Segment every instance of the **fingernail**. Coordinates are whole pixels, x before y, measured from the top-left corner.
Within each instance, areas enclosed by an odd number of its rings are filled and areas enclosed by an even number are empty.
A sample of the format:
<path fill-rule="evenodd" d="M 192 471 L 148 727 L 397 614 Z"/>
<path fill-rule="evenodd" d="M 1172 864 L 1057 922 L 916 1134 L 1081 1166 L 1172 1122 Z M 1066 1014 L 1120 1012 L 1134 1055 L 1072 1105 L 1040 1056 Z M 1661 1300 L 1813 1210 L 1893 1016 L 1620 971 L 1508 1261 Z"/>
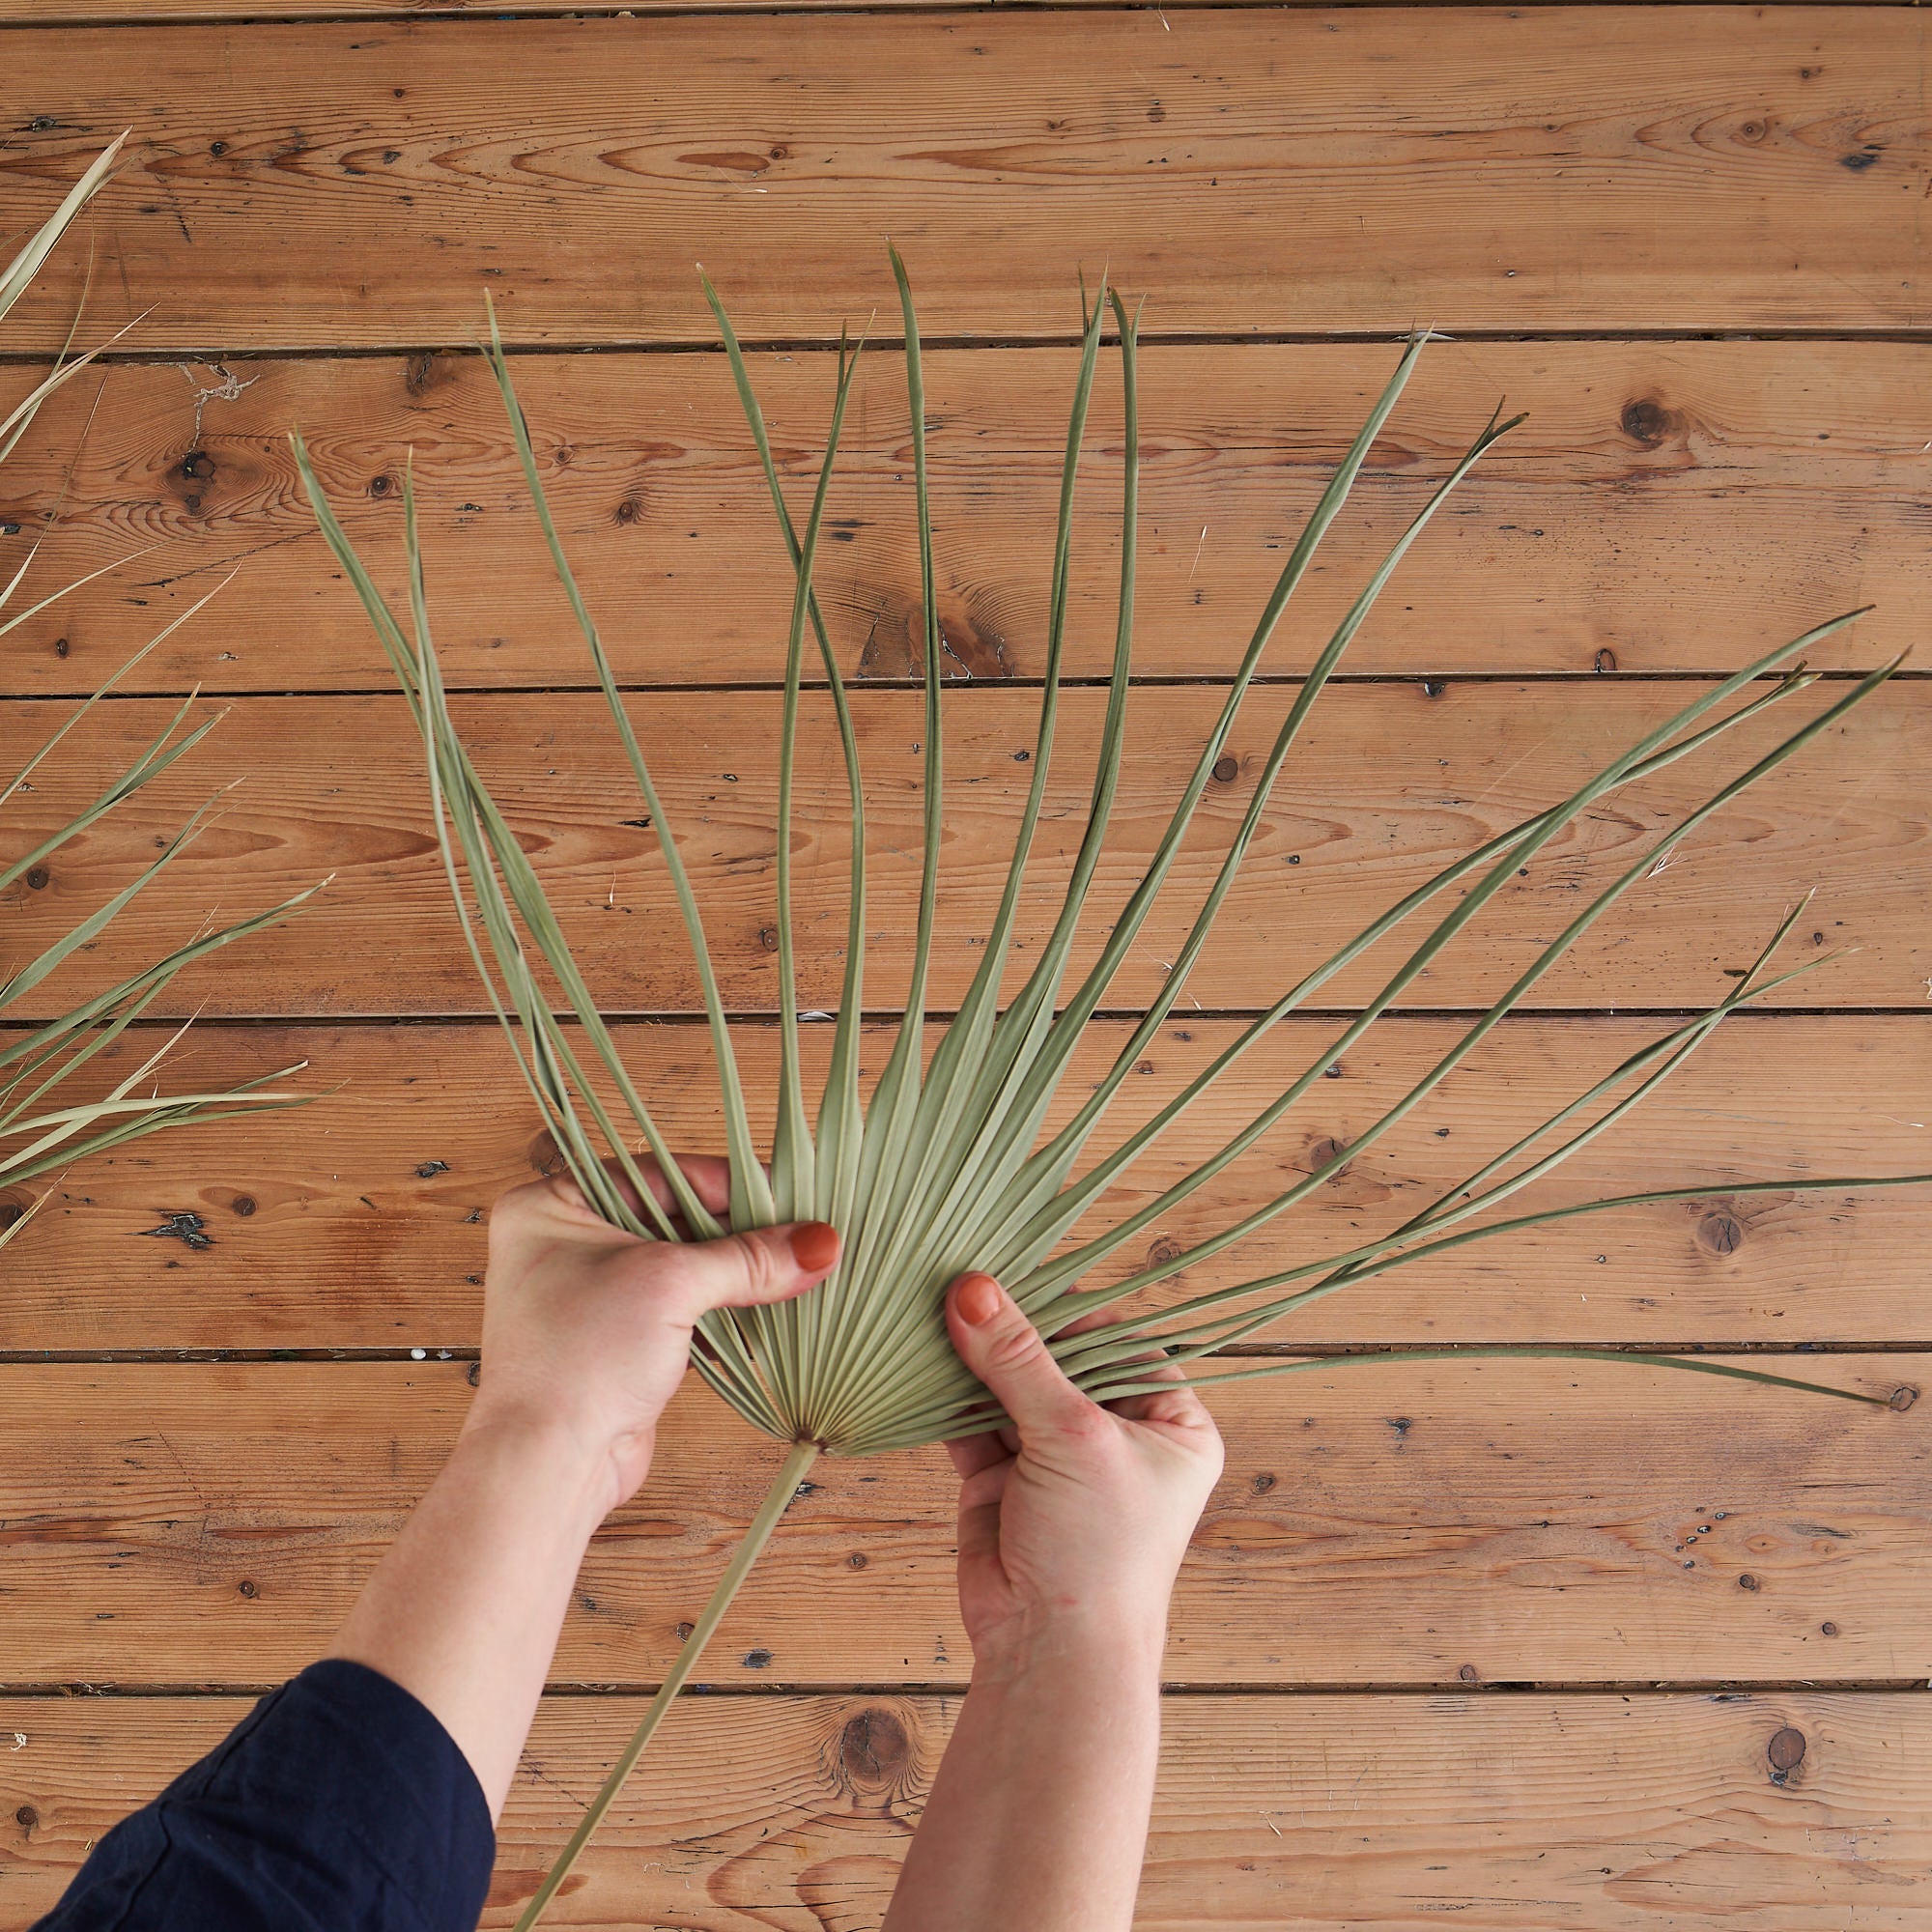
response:
<path fill-rule="evenodd" d="M 983 1273 L 975 1273 L 964 1278 L 955 1293 L 955 1305 L 962 1321 L 971 1325 L 984 1325 L 992 1321 L 1001 1311 L 1005 1297 L 1001 1285 L 990 1276 Z"/>
<path fill-rule="evenodd" d="M 815 1221 L 798 1225 L 791 1231 L 790 1239 L 796 1263 L 806 1272 L 820 1272 L 831 1268 L 838 1258 L 841 1237 L 830 1224 Z"/>

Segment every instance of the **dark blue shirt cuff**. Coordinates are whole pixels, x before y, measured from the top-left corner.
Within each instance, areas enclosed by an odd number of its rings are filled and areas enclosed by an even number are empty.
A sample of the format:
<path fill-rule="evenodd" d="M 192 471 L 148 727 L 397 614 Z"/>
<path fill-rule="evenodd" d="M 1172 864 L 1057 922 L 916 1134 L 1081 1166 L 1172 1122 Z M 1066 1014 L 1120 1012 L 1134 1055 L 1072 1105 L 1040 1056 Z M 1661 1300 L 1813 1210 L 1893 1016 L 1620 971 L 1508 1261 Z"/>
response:
<path fill-rule="evenodd" d="M 267 1697 L 214 1750 L 99 1842 L 60 1903 L 35 1932 L 473 1932 L 487 1893 L 496 1846 L 488 1807 L 473 1770 L 439 1719 L 411 1693 L 366 1665 L 331 1659 L 315 1664 Z"/>

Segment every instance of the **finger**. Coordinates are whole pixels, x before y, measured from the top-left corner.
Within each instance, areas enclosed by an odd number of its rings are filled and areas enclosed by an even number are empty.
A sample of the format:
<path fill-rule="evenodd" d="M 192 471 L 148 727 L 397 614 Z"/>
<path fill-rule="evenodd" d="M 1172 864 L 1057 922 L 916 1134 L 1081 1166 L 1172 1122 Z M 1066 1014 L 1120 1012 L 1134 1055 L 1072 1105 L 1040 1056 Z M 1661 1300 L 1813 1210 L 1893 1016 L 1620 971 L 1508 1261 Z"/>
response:
<path fill-rule="evenodd" d="M 730 1200 L 730 1165 L 727 1159 L 713 1155 L 677 1153 L 673 1158 L 691 1188 L 706 1210 L 715 1216 L 728 1214 Z"/>
<path fill-rule="evenodd" d="M 1132 1368 L 1135 1379 L 1173 1384 L 1172 1390 L 1150 1391 L 1106 1402 L 1104 1407 L 1129 1421 L 1192 1426 L 1209 1420 L 1208 1409 L 1189 1382 L 1182 1365 L 1170 1357 L 1156 1337 L 1151 1337 L 1148 1352 L 1127 1357 L 1114 1367 L 1116 1375 Z"/>
<path fill-rule="evenodd" d="M 1171 1427 L 1193 1428 L 1212 1426 L 1210 1414 L 1202 1399 L 1175 1366 L 1170 1364 L 1175 1386 L 1119 1399 L 1104 1406 L 1129 1421 Z M 1154 1379 L 1156 1372 L 1151 1371 L 1148 1379 Z M 1166 1373 L 1158 1378 L 1168 1379 Z"/>
<path fill-rule="evenodd" d="M 839 1236 L 828 1224 L 805 1221 L 753 1230 L 713 1240 L 693 1243 L 683 1250 L 680 1275 L 696 1295 L 694 1316 L 711 1308 L 763 1304 L 787 1299 L 821 1282 L 835 1267 L 840 1255 Z"/>
<path fill-rule="evenodd" d="M 949 1332 L 963 1363 L 1000 1402 L 1024 1439 L 1031 1433 L 1085 1428 L 1096 1413 L 1094 1406 L 1067 1379 L 1030 1318 L 991 1276 L 976 1272 L 960 1276 L 948 1291 L 946 1311 Z"/>
<path fill-rule="evenodd" d="M 676 1166 L 700 1205 L 715 1216 L 727 1212 L 729 1202 L 729 1162 L 718 1156 L 681 1153 L 674 1156 Z M 640 1152 L 632 1156 L 632 1162 L 660 1208 L 675 1213 L 677 1207 L 676 1194 L 660 1162 L 652 1154 Z M 634 1211 L 641 1211 L 642 1206 L 636 1187 L 617 1159 L 608 1157 L 603 1164 Z"/>
<path fill-rule="evenodd" d="M 1005 1457 L 970 1476 L 962 1483 L 955 1523 L 955 1561 L 962 1574 L 975 1566 L 1000 1567 L 1002 1503 L 1014 1463 Z"/>
<path fill-rule="evenodd" d="M 1009 1457 L 1011 1453 L 995 1431 L 950 1440 L 944 1445 L 957 1474 L 963 1480 L 995 1463 Z"/>

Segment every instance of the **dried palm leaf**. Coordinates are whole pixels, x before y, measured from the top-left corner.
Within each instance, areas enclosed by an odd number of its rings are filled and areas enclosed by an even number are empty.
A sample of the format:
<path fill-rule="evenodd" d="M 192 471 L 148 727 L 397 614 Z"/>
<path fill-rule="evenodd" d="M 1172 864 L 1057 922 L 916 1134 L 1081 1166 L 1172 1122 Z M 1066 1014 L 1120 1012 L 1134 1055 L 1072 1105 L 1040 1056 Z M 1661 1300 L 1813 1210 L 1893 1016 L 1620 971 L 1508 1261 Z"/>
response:
<path fill-rule="evenodd" d="M 74 1161 L 168 1127 L 300 1103 L 305 1096 L 273 1090 L 270 1084 L 300 1069 L 298 1064 L 221 1091 L 166 1094 L 139 1092 L 185 1029 L 178 1031 L 100 1099 L 62 1103 L 53 1090 L 116 1042 L 192 960 L 284 918 L 311 895 L 305 892 L 275 908 L 218 931 L 205 932 L 153 965 L 55 1019 L 0 1034 L 0 1185 L 28 1181 Z M 209 720 L 177 737 L 195 699 L 192 693 L 147 750 L 82 812 L 0 869 L 0 895 L 194 748 L 217 721 Z M 0 978 L 0 1016 L 76 952 L 84 948 L 198 836 L 210 808 L 205 805 L 133 881 L 65 935 Z M 104 150 L 0 275 L 0 320 L 4 318 L 36 275 L 71 220 L 108 179 L 126 135 Z M 132 667 L 211 601 L 205 596 L 172 623 L 74 710 L 0 793 L 0 810 L 31 787 L 31 776 L 90 710 Z M 0 463 L 11 453 L 45 400 L 99 354 L 99 347 L 70 359 L 73 329 L 51 370 L 0 418 Z M 62 585 L 12 616 L 4 614 L 39 554 L 40 541 L 0 588 L 0 638 L 93 578 Z M 46 1197 L 43 1193 L 0 1230 L 0 1244 L 15 1236 Z"/>
<path fill-rule="evenodd" d="M 1607 794 L 1689 757 L 1812 687 L 1800 666 L 1752 695 L 1751 688 L 1861 615 L 1836 616 L 1710 687 L 1573 792 L 1440 870 L 1289 988 L 1176 1096 L 1104 1157 L 1082 1166 L 1086 1146 L 1181 995 L 1307 717 L 1390 577 L 1457 483 L 1514 421 L 1487 423 L 1395 544 L 1310 667 L 1159 995 L 1065 1125 L 1044 1130 L 1056 1092 L 1165 884 L 1268 643 L 1423 351 L 1413 340 L 1306 523 L 1235 669 L 1220 712 L 1140 880 L 1076 984 L 1065 983 L 1122 769 L 1133 628 L 1138 482 L 1136 319 L 1104 288 L 1086 314 L 1060 489 L 1038 728 L 1015 846 L 976 975 L 928 1059 L 924 1053 L 944 810 L 941 661 L 919 326 L 897 254 L 923 613 L 923 851 L 909 993 L 883 1070 L 867 1097 L 858 1071 L 867 946 L 866 799 L 850 705 L 811 580 L 858 350 L 841 342 L 824 462 L 801 530 L 785 499 L 746 362 L 717 295 L 706 285 L 794 572 L 780 738 L 775 877 L 781 1076 L 770 1165 L 760 1163 L 698 904 L 663 802 L 556 527 L 493 317 L 490 356 L 543 536 L 582 634 L 690 937 L 717 1065 L 732 1181 L 728 1217 L 717 1222 L 682 1179 L 525 853 L 453 725 L 431 630 L 412 484 L 404 491 L 409 623 L 390 609 L 336 519 L 297 439 L 300 471 L 325 535 L 372 619 L 421 730 L 443 865 L 478 973 L 571 1174 L 604 1217 L 640 1237 L 678 1239 L 679 1230 L 640 1179 L 635 1149 L 654 1154 L 696 1236 L 804 1217 L 830 1220 L 845 1236 L 842 1263 L 823 1286 L 781 1307 L 718 1310 L 701 1323 L 696 1370 L 750 1423 L 790 1446 L 778 1477 L 639 1730 L 518 1927 L 533 1925 L 607 1809 L 815 1457 L 871 1455 L 986 1430 L 1003 1417 L 951 1348 L 941 1313 L 946 1286 L 964 1269 L 985 1269 L 1008 1284 L 1073 1379 L 1098 1401 L 1147 1390 L 1150 1351 L 1191 1366 L 1200 1386 L 1339 1364 L 1219 1354 L 1318 1297 L 1506 1231 L 1700 1191 L 1669 1189 L 1494 1219 L 1492 1210 L 1621 1120 L 1733 1013 L 1820 963 L 1772 975 L 1771 959 L 1798 914 L 1780 922 L 1748 974 L 1709 1009 L 1668 1032 L 1394 1230 L 1325 1259 L 1147 1309 L 1142 1293 L 1210 1260 L 1305 1200 L 1344 1164 L 1408 1118 L 1654 865 L 1652 846 L 1590 899 L 1462 1037 L 1359 1137 L 1221 1234 L 1098 1289 L 1079 1282 L 1262 1139 L 1470 924 L 1513 877 Z M 1051 764 L 1062 680 L 1075 483 L 1106 314 L 1120 349 L 1125 430 L 1118 617 L 1109 697 L 1082 839 L 1051 930 L 1018 989 L 1002 994 Z M 839 734 L 852 814 L 849 924 L 828 1076 L 812 1119 L 803 1080 L 793 918 L 795 752 L 810 631 Z M 1110 1185 L 1274 1026 L 1414 915 L 1430 922 L 1367 1007 L 1310 1058 L 1306 1071 L 1193 1172 L 1100 1234 L 1071 1238 Z M 1889 664 L 1844 690 L 1661 835 L 1658 847 L 1681 838 L 1870 696 L 1896 668 Z M 1711 1361 L 1563 1348 L 1460 1349 L 1344 1356 L 1362 1363 L 1526 1354 L 1662 1367 L 1872 1402 L 1862 1394 Z M 1921 1183 L 1912 1176 L 1768 1182 L 1781 1192 Z M 1135 1303 L 1099 1326 L 1071 1324 Z M 619 1096 L 613 1114 L 593 1072 Z"/>

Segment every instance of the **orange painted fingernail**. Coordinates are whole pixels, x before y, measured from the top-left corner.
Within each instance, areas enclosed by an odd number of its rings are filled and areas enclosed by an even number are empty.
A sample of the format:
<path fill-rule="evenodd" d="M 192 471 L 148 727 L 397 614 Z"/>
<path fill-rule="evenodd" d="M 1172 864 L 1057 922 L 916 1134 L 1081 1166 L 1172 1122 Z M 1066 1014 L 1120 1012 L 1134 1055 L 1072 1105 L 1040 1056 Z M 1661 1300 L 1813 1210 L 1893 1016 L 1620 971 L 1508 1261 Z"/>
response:
<path fill-rule="evenodd" d="M 970 1325 L 985 1325 L 994 1320 L 1001 1311 L 1005 1297 L 1000 1284 L 990 1276 L 983 1273 L 973 1273 L 963 1278 L 955 1293 L 955 1305 L 961 1320 Z"/>
<path fill-rule="evenodd" d="M 798 1225 L 791 1232 L 790 1240 L 796 1262 L 803 1271 L 813 1273 L 829 1270 L 838 1259 L 841 1240 L 837 1231 L 828 1224 L 814 1221 Z"/>

